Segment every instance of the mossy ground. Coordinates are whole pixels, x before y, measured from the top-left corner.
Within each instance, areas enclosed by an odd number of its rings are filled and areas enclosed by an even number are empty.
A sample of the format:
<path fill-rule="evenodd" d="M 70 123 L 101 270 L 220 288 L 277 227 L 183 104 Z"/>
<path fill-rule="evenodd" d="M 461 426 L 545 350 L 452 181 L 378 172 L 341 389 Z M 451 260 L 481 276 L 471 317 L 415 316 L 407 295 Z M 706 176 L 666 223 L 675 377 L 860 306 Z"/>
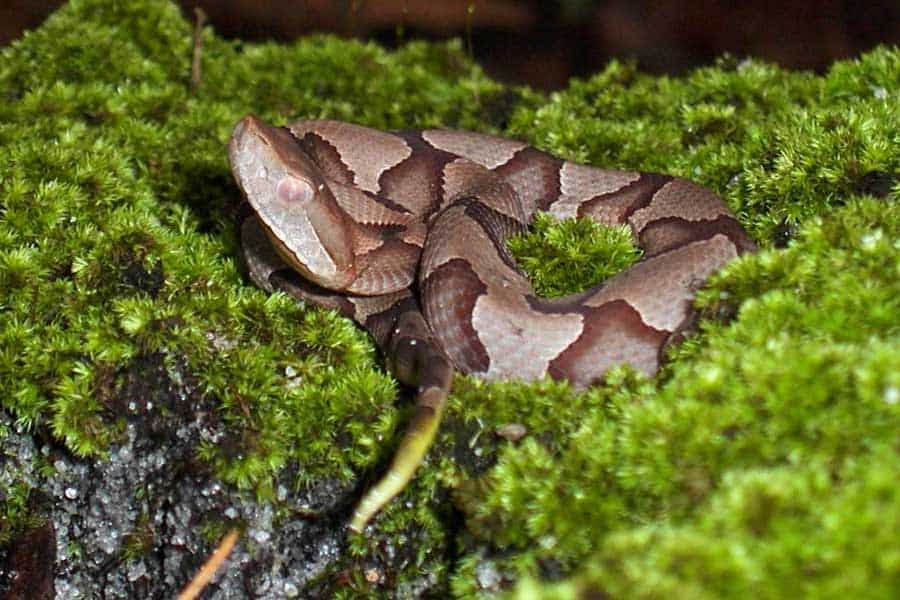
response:
<path fill-rule="evenodd" d="M 379 554 L 382 542 L 415 546 L 388 578 L 399 586 L 426 566 L 459 598 L 512 587 L 514 596 L 660 598 L 890 597 L 900 586 L 900 490 L 900 50 L 882 47 L 818 76 L 730 58 L 681 78 L 650 78 L 623 62 L 549 97 L 493 83 L 465 58 L 458 45 L 411 44 L 392 54 L 370 45 L 318 36 L 287 45 L 230 43 L 205 30 L 202 85 L 190 90 L 191 26 L 173 5 L 159 1 L 75 0 L 0 55 L 0 406 L 21 428 L 54 438 L 84 460 L 102 460 L 107 447 L 122 436 L 124 418 L 115 411 L 125 372 L 148 355 L 190 374 L 232 433 L 226 443 L 201 445 L 195 452 L 227 482 L 271 500 L 274 479 L 291 465 L 298 488 L 325 478 L 350 482 L 388 459 L 407 411 L 366 336 L 346 320 L 252 288 L 238 274 L 230 211 L 236 196 L 223 149 L 233 124 L 248 111 L 279 124 L 301 116 L 343 119 L 381 128 L 459 127 L 516 136 L 561 156 L 600 165 L 684 174 L 721 193 L 763 249 L 727 267 L 700 295 L 700 333 L 671 351 L 667 368 L 651 381 L 619 368 L 604 385 L 578 395 L 556 382 L 491 384 L 458 377 L 439 441 L 410 489 L 378 518 L 368 538 L 351 538 L 346 565 Z M 547 243 L 524 241 L 518 251 L 523 264 L 628 262 L 632 251 L 617 233 L 571 224 L 546 230 Z M 32 521 L 27 485 L 0 488 L 0 546 Z M 535 267 L 531 273 L 550 293 L 585 283 Z M 343 595 L 392 593 L 352 574 Z M 497 426 L 521 422 L 529 433 L 517 443 L 496 436 Z M 452 526 L 451 506 L 465 517 L 465 529 Z"/>

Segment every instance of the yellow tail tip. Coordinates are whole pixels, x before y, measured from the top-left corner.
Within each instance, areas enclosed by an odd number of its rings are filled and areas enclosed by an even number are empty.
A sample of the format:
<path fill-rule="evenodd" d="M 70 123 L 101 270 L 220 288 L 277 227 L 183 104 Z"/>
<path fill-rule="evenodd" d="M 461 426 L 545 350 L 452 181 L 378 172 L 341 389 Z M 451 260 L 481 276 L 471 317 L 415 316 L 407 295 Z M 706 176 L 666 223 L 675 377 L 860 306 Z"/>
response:
<path fill-rule="evenodd" d="M 361 533 L 373 516 L 404 489 L 423 460 L 434 438 L 439 425 L 447 392 L 441 389 L 429 388 L 420 394 L 419 403 L 415 406 L 413 416 L 390 466 L 384 476 L 371 488 L 364 495 L 355 510 L 348 527 L 351 532 Z"/>

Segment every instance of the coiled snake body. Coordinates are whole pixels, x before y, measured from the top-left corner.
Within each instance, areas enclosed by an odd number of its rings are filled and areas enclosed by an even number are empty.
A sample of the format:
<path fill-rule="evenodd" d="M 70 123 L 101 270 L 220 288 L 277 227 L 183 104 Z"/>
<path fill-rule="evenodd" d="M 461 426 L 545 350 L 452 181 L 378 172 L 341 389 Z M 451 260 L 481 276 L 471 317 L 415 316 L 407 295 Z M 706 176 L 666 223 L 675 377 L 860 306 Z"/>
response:
<path fill-rule="evenodd" d="M 493 379 L 554 377 L 583 388 L 600 379 L 608 367 L 625 362 L 650 375 L 657 371 L 663 347 L 679 338 L 693 324 L 692 294 L 713 272 L 754 245 L 723 202 L 711 191 L 687 180 L 658 174 L 601 169 L 561 160 L 516 141 L 470 132 L 441 130 L 389 133 L 341 122 L 308 119 L 276 128 L 250 115 L 237 124 L 228 147 L 232 170 L 245 198 L 238 222 L 243 261 L 252 280 L 266 290 L 280 289 L 302 300 L 339 310 L 368 330 L 384 353 L 389 370 L 403 383 L 417 388 L 415 411 L 388 474 L 361 500 L 349 527 L 357 531 L 408 482 L 435 435 L 454 370 Z M 568 298 L 538 299 L 506 248 L 504 239 L 525 229 L 538 209 L 560 218 L 587 216 L 607 225 L 628 224 L 645 255 L 642 260 L 596 287 Z"/>

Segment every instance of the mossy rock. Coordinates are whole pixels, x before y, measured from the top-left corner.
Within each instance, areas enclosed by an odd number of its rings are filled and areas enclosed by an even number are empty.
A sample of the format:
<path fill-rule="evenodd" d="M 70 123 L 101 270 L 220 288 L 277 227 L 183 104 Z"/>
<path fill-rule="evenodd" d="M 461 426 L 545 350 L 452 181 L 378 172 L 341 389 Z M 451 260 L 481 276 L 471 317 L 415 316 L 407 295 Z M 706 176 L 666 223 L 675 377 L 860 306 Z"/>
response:
<path fill-rule="evenodd" d="M 230 526 L 247 532 L 211 597 L 278 596 L 386 597 L 717 598 L 889 598 L 900 588 L 900 490 L 900 49 L 881 47 L 818 76 L 731 57 L 678 79 L 645 76 L 632 64 L 618 62 L 550 97 L 493 82 L 467 59 L 459 44 L 411 43 L 396 51 L 320 35 L 288 45 L 231 43 L 204 29 L 201 85 L 191 87 L 192 25 L 167 2 L 75 0 L 1 54 L 0 63 L 0 472 L 0 574 L 50 521 L 55 527 L 56 593 L 67 598 L 105 588 L 108 597 L 172 596 Z M 617 368 L 603 385 L 579 395 L 557 382 L 489 384 L 458 376 L 440 437 L 412 486 L 377 518 L 366 536 L 347 537 L 341 526 L 362 487 L 390 457 L 409 408 L 365 335 L 343 318 L 250 288 L 237 269 L 231 210 L 237 195 L 223 150 L 232 125 L 248 111 L 279 124 L 301 116 L 343 119 L 381 128 L 458 127 L 519 137 L 560 156 L 605 166 L 667 172 L 692 178 L 722 194 L 763 250 L 731 264 L 700 293 L 699 333 L 671 351 L 663 373 L 651 380 Z M 577 223 L 540 224 L 538 235 L 517 244 L 518 257 L 547 293 L 560 293 L 608 273 L 603 269 L 542 269 L 555 264 L 628 264 L 634 252 L 620 232 Z M 526 437 L 513 442 L 495 434 L 498 426 L 523 424 Z M 102 522 L 106 538 L 85 531 Z M 0 575 L 0 592 L 17 585 Z"/>

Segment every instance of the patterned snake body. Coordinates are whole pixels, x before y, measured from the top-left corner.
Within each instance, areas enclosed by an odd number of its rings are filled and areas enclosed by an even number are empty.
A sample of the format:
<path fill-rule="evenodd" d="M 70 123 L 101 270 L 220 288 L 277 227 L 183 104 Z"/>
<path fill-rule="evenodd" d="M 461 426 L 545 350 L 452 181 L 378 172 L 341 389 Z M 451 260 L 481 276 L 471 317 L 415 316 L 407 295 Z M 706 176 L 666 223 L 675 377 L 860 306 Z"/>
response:
<path fill-rule="evenodd" d="M 492 379 L 553 377 L 583 388 L 599 380 L 610 366 L 627 363 L 651 376 L 657 371 L 664 346 L 681 338 L 694 322 L 693 294 L 715 270 L 755 246 L 717 195 L 689 180 L 657 174 L 601 169 L 564 161 L 516 141 L 476 133 L 446 130 L 388 133 L 336 121 L 306 120 L 279 129 L 250 116 L 238 123 L 228 147 L 232 171 L 245 196 L 238 222 L 244 264 L 253 282 L 267 290 L 280 289 L 300 299 L 341 311 L 371 332 L 395 377 L 418 390 L 414 415 L 388 474 L 363 498 L 350 524 L 359 532 L 371 516 L 405 486 L 433 438 L 454 370 Z M 607 225 L 628 224 L 644 254 L 643 260 L 594 288 L 567 298 L 539 299 L 505 247 L 505 238 L 525 230 L 538 209 L 560 218 L 587 216 Z"/>

